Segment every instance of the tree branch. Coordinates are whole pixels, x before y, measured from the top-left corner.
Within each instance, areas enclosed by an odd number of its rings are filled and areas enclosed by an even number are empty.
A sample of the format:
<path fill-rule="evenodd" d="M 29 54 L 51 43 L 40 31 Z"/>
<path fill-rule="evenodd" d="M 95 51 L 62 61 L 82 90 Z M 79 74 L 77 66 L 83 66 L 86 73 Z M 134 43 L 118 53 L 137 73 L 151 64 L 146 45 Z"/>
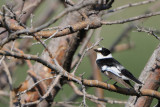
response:
<path fill-rule="evenodd" d="M 101 82 L 97 80 L 89 80 L 83 79 L 83 85 L 91 87 L 97 87 L 107 90 L 115 92 L 122 94 L 134 96 L 149 96 L 155 98 L 160 99 L 160 93 L 157 91 L 152 90 L 148 89 L 142 89 L 141 88 L 140 93 L 137 91 L 133 89 L 122 88 L 120 87 L 109 84 L 107 84 L 103 82 Z M 18 55 L 10 53 L 7 52 L 7 53 L 0 51 L 0 55 L 12 56 L 13 57 L 26 59 L 31 60 L 35 60 L 43 64 L 51 69 L 52 69 L 58 73 L 63 73 L 61 74 L 69 79 L 67 80 L 69 80 L 73 81 L 77 83 L 81 83 L 80 80 L 81 82 L 81 78 L 79 77 L 74 76 L 66 71 L 64 70 L 62 70 L 58 68 L 54 65 L 52 65 L 49 63 L 48 63 L 42 59 L 40 59 L 34 56 L 34 58 L 31 56 L 27 57 L 26 55 Z"/>

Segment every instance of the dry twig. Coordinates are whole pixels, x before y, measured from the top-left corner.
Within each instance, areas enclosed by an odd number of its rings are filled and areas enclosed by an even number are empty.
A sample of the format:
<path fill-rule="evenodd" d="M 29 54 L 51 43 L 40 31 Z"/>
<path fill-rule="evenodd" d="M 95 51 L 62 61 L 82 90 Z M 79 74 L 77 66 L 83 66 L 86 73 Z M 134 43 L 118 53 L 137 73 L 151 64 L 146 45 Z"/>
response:
<path fill-rule="evenodd" d="M 153 36 L 160 41 L 160 38 L 155 34 L 153 30 L 149 29 L 142 28 L 141 26 L 141 28 L 137 26 L 137 31 L 140 32 L 145 32 Z"/>
<path fill-rule="evenodd" d="M 13 87 L 12 86 L 12 80 L 10 72 L 5 62 L 6 61 L 2 61 L 2 62 L 4 66 L 4 70 L 6 73 L 8 80 L 10 88 L 10 107 L 13 107 L 12 94 Z"/>
<path fill-rule="evenodd" d="M 139 6 L 151 3 L 159 0 L 144 0 L 146 1 L 141 1 L 136 3 L 132 3 L 121 6 L 114 9 L 109 10 L 103 13 L 105 14 L 118 11 L 124 9 L 131 7 Z"/>
<path fill-rule="evenodd" d="M 84 51 L 80 59 L 72 73 L 74 75 L 79 65 L 82 61 L 83 58 L 86 53 L 87 52 L 99 44 L 100 41 L 103 40 L 102 38 L 99 40 L 90 47 L 84 50 Z"/>

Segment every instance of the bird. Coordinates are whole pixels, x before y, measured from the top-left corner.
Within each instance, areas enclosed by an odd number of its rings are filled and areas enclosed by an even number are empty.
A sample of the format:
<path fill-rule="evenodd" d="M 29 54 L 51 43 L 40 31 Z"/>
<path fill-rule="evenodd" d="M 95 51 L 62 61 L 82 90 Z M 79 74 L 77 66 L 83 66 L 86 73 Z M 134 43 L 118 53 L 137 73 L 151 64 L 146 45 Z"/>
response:
<path fill-rule="evenodd" d="M 130 83 L 130 79 L 131 80 L 136 83 L 140 85 L 142 85 L 142 81 L 141 83 L 136 77 L 135 78 L 131 72 L 130 72 L 115 59 L 113 58 L 111 53 L 110 50 L 107 49 L 103 47 L 99 47 L 101 48 L 94 49 L 94 50 L 97 54 L 96 62 L 98 66 L 102 73 L 104 73 L 107 77 L 108 75 L 109 79 L 112 79 L 116 81 L 114 84 L 115 86 L 117 82 L 118 83 L 120 83 L 121 84 L 127 88 L 133 88 L 132 84 Z"/>

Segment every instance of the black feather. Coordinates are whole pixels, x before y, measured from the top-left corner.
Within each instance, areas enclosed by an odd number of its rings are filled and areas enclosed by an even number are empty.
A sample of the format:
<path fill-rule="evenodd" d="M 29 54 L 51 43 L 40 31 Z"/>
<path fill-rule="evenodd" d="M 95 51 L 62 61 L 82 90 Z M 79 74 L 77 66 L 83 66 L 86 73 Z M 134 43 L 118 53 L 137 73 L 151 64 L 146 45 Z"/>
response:
<path fill-rule="evenodd" d="M 110 67 L 114 66 L 117 67 L 123 67 L 118 61 L 113 58 L 103 58 L 105 59 L 100 59 L 96 60 L 97 65 L 101 68 L 102 66 L 106 65 Z"/>
<path fill-rule="evenodd" d="M 121 72 L 122 74 L 135 82 L 139 84 L 142 84 L 142 82 L 141 82 L 132 75 L 128 70 L 124 69 L 122 69 Z"/>
<path fill-rule="evenodd" d="M 130 82 L 129 80 L 124 80 L 125 82 L 133 88 L 134 88 Z"/>
<path fill-rule="evenodd" d="M 116 67 L 120 70 L 118 71 L 121 71 L 122 75 L 123 75 L 130 79 L 139 84 L 142 84 L 142 82 L 141 82 L 137 79 L 127 70 L 116 60 L 113 58 L 103 58 L 105 59 L 100 59 L 96 60 L 96 62 L 99 68 L 101 69 L 101 67 L 104 67 L 102 66 L 107 65 L 109 67 L 113 67 L 111 66 Z"/>

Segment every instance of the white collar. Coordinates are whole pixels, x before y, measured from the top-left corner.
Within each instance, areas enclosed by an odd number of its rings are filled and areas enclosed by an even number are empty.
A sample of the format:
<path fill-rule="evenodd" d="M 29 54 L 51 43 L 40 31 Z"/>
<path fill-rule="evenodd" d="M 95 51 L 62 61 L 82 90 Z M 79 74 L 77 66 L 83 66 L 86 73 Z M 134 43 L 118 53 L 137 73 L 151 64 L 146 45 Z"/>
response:
<path fill-rule="evenodd" d="M 102 59 L 109 58 L 113 58 L 111 54 L 107 55 L 108 56 L 104 56 L 100 53 L 97 53 L 97 59 L 95 60 Z"/>

